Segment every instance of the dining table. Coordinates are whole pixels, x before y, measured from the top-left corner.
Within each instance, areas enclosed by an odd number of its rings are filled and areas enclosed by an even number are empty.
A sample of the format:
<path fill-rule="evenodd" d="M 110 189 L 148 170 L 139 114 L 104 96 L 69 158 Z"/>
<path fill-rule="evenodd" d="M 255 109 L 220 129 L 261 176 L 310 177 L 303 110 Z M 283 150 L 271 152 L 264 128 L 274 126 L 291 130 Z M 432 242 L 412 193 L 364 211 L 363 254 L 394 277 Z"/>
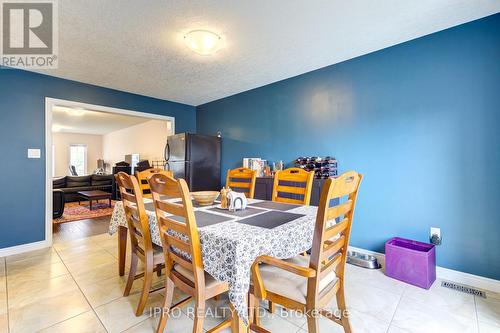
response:
<path fill-rule="evenodd" d="M 207 206 L 200 206 L 193 201 L 193 205 L 201 246 L 203 262 L 205 271 L 217 280 L 227 282 L 229 286 L 229 299 L 244 327 L 248 324 L 248 304 L 247 299 L 251 278 L 251 267 L 257 257 L 266 255 L 281 259 L 286 259 L 294 257 L 310 249 L 312 245 L 316 217 L 317 207 L 268 201 L 256 199 L 248 199 L 247 209 L 235 211 L 220 208 L 220 202 Z M 110 222 L 109 235 L 118 232 L 119 275 L 124 275 L 125 269 L 127 238 L 127 223 L 123 203 L 119 201 L 115 205 Z M 158 246 L 162 246 L 159 230 L 152 199 L 144 198 L 144 202 L 149 222 L 152 242 Z M 179 199 L 167 199 L 173 202 L 179 202 Z"/>

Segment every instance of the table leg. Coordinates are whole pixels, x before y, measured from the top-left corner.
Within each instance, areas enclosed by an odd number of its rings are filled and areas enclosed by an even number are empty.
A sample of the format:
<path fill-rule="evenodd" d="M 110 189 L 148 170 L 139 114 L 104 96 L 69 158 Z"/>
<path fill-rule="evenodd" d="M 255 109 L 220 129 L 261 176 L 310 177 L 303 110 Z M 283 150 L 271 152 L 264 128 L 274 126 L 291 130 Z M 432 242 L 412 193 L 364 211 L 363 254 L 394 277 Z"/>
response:
<path fill-rule="evenodd" d="M 125 272 L 126 248 L 127 246 L 127 233 L 128 229 L 126 227 L 122 226 L 118 226 L 118 249 L 119 276 L 123 276 Z"/>
<path fill-rule="evenodd" d="M 111 198 L 107 199 L 109 200 L 109 208 L 111 208 Z"/>

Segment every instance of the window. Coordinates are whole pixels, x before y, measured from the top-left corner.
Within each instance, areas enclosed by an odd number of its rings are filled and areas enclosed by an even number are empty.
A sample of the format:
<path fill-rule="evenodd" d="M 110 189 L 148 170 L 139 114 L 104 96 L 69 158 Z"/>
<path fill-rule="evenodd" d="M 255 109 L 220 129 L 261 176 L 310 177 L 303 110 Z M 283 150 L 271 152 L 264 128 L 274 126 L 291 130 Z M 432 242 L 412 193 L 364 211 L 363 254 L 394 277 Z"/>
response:
<path fill-rule="evenodd" d="M 87 173 L 87 145 L 81 144 L 71 144 L 70 147 L 70 165 L 74 166 L 76 170 L 76 171 L 79 176 L 84 175 Z"/>

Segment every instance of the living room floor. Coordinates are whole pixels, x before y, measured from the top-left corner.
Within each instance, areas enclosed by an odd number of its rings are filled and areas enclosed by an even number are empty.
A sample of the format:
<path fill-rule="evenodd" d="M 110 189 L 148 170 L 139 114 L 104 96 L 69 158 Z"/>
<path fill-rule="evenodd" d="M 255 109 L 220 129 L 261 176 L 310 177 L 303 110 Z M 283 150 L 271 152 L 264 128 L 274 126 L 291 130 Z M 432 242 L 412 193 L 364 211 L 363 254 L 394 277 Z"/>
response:
<path fill-rule="evenodd" d="M 92 236 L 106 233 L 108 231 L 110 218 L 109 216 L 100 217 L 89 219 L 85 219 L 71 222 L 63 223 L 53 224 L 53 238 L 54 242 L 74 240 Z"/>
<path fill-rule="evenodd" d="M 150 316 L 149 307 L 161 305 L 163 298 L 163 290 L 151 294 L 144 314 L 138 318 L 134 314 L 142 281 L 136 281 L 130 297 L 122 297 L 126 277 L 119 277 L 117 273 L 117 237 L 106 234 L 109 218 L 104 218 L 63 224 L 56 230 L 53 247 L 0 259 L 0 332 L 107 332 L 153 332 L 158 320 Z M 354 332 L 386 333 L 421 332 L 478 332 L 483 333 L 500 332 L 500 294 L 488 293 L 486 299 L 442 288 L 439 279 L 428 291 L 388 278 L 379 270 L 370 271 L 347 264 L 346 279 L 346 294 Z M 273 332 L 307 332 L 306 319 L 294 317 L 278 308 L 277 314 L 264 317 L 262 321 L 265 327 Z M 189 316 L 189 303 L 168 322 L 166 332 L 191 332 L 193 323 Z M 321 332 L 342 332 L 340 327 L 326 319 L 321 319 Z M 212 314 L 217 307 L 222 308 L 228 300 L 208 301 Z M 207 318 L 205 322 L 206 329 L 220 322 L 223 318 Z M 155 286 L 161 286 L 163 281 L 155 276 Z M 176 293 L 174 302 L 186 296 Z"/>

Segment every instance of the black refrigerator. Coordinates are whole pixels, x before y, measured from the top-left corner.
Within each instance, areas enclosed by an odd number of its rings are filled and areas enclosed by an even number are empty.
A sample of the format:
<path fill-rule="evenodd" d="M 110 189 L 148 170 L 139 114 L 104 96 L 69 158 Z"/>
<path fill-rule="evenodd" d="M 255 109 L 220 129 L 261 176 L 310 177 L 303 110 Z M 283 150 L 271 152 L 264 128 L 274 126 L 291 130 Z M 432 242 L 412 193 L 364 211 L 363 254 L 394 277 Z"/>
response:
<path fill-rule="evenodd" d="M 208 190 L 219 191 L 221 187 L 221 138 L 218 137 L 186 133 L 173 135 L 168 137 L 165 151 L 166 169 L 173 171 L 174 178 L 184 178 L 189 186 L 190 191 L 203 191 Z"/>

